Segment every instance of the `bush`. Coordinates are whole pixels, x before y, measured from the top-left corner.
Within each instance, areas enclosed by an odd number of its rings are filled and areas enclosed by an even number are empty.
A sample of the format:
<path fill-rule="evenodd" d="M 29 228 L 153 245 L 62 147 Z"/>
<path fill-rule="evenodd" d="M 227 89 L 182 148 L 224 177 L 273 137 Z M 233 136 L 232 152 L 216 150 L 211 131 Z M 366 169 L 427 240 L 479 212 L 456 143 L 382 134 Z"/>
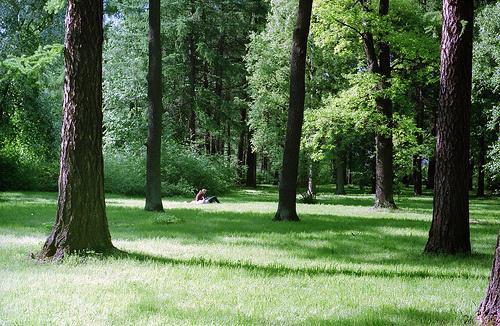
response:
<path fill-rule="evenodd" d="M 21 159 L 17 153 L 4 150 L 0 152 L 0 191 L 13 190 L 53 191 L 57 191 L 57 186 L 59 170 L 59 164 L 56 160 L 52 161 L 29 159 L 25 158 Z"/>
<path fill-rule="evenodd" d="M 105 191 L 109 192 L 130 195 L 143 195 L 145 191 L 145 177 L 146 173 L 145 168 L 145 153 L 144 158 L 130 151 L 124 151 L 105 154 L 104 159 Z"/>
<path fill-rule="evenodd" d="M 162 178 L 161 182 L 162 194 L 168 196 L 176 195 L 193 196 L 196 190 L 203 188 L 209 189 L 209 193 L 218 194 L 225 192 L 234 184 L 236 177 L 236 167 L 221 156 L 201 154 L 190 148 L 171 142 L 165 142 L 162 147 Z M 146 175 L 146 153 L 144 149 L 138 151 L 126 150 L 119 152 L 108 152 L 105 156 L 105 188 L 107 192 L 120 193 L 130 195 L 144 195 Z"/>

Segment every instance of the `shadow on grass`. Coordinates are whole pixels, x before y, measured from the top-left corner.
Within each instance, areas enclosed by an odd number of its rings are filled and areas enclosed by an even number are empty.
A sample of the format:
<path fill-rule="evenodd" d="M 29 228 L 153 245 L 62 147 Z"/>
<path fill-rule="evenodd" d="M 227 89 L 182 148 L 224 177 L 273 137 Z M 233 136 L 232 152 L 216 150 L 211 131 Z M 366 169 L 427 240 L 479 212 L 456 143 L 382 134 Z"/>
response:
<path fill-rule="evenodd" d="M 449 271 L 439 271 L 379 270 L 364 270 L 352 268 L 328 267 L 293 267 L 277 264 L 270 264 L 262 265 L 244 261 L 220 260 L 208 259 L 201 257 L 195 257 L 187 259 L 183 259 L 159 256 L 138 252 L 129 252 L 120 250 L 116 250 L 107 256 L 117 259 L 125 259 L 134 260 L 140 262 L 150 262 L 175 266 L 179 265 L 192 266 L 226 268 L 243 270 L 249 272 L 262 276 L 276 276 L 299 275 L 315 276 L 318 275 L 333 275 L 362 276 L 392 278 L 426 278 L 430 277 L 451 279 L 456 278 L 464 278 L 466 279 L 483 277 L 466 271 L 455 272 Z"/>
<path fill-rule="evenodd" d="M 474 325 L 472 316 L 467 316 L 459 313 L 448 311 L 431 311 L 412 308 L 404 308 L 389 306 L 384 306 L 378 309 L 373 309 L 355 316 L 332 320 L 326 320 L 311 318 L 306 320 L 305 324 L 324 325 L 336 325 L 363 326 L 367 325 L 376 326 L 405 325 L 448 325 L 452 324 L 469 325 Z"/>

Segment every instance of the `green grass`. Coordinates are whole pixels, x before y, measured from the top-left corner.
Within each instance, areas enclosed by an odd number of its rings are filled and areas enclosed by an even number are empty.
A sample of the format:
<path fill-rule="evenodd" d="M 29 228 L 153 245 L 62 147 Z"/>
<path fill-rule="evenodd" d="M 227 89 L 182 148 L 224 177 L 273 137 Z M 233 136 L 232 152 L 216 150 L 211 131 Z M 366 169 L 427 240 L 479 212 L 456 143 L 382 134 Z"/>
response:
<path fill-rule="evenodd" d="M 371 209 L 372 196 L 360 194 L 337 196 L 328 193 L 329 189 L 323 188 L 317 205 L 299 204 L 298 209 L 302 221 L 298 223 L 274 223 L 271 219 L 276 208 L 276 189 L 264 186 L 257 190 L 241 189 L 222 197 L 219 205 L 195 205 L 187 203 L 188 198 L 164 199 L 165 213 L 147 213 L 143 211 L 143 199 L 108 195 L 107 212 L 114 245 L 128 254 L 110 257 L 70 257 L 62 263 L 39 263 L 29 258 L 29 254 L 40 249 L 54 220 L 56 193 L 0 193 L 0 325 L 223 325 L 451 325 L 472 324 L 475 311 L 486 289 L 499 224 L 500 199 L 471 199 L 471 231 L 473 254 L 459 257 L 426 255 L 421 252 L 425 244 L 432 214 L 432 199 L 429 195 L 418 198 L 405 195 L 397 197 L 398 211 L 376 211 Z"/>

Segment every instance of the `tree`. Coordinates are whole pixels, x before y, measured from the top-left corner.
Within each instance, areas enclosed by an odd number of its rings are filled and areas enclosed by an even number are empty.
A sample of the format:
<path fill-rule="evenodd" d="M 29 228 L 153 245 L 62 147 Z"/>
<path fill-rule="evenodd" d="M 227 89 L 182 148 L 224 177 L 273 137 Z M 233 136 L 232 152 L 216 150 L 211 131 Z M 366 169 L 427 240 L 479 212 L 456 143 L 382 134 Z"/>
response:
<path fill-rule="evenodd" d="M 385 118 L 387 127 L 385 132 L 377 132 L 375 137 L 376 155 L 376 165 L 375 176 L 376 180 L 375 203 L 375 207 L 387 207 L 396 208 L 393 197 L 393 152 L 392 131 L 393 117 L 392 100 L 388 97 L 384 96 L 380 96 L 376 99 L 377 109 Z M 376 52 L 374 38 L 372 32 L 364 32 L 362 35 L 368 69 L 370 72 L 380 74 L 383 78 L 376 88 L 383 90 L 388 87 L 388 80 L 391 76 L 391 54 L 389 44 L 385 41 L 380 40 L 378 43 L 379 53 Z M 379 15 L 382 17 L 387 15 L 389 10 L 389 0 L 381 0 L 379 4 Z"/>
<path fill-rule="evenodd" d="M 497 241 L 494 259 L 491 274 L 489 279 L 489 283 L 486 295 L 481 303 L 477 313 L 477 317 L 479 322 L 484 325 L 498 325 L 500 322 L 500 299 L 499 301 L 500 290 L 500 233 Z"/>
<path fill-rule="evenodd" d="M 87 250 L 102 252 L 113 249 L 105 211 L 102 142 L 102 56 L 103 31 L 102 27 L 103 3 L 99 0 L 69 0 L 66 14 L 64 99 L 64 110 L 62 131 L 58 206 L 55 224 L 39 256 L 40 259 L 50 258 L 61 259 L 65 254 Z"/>
<path fill-rule="evenodd" d="M 290 67 L 290 95 L 288 111 L 287 126 L 283 156 L 283 161 L 279 186 L 279 198 L 278 209 L 273 220 L 280 221 L 298 221 L 299 219 L 296 210 L 296 198 L 298 167 L 300 144 L 304 113 L 305 91 L 305 67 L 307 47 L 307 41 L 310 27 L 310 23 L 312 8 L 312 0 L 300 0 L 299 3 L 296 24 L 293 34 Z"/>
<path fill-rule="evenodd" d="M 163 211 L 163 207 L 161 199 L 161 145 L 162 123 L 162 63 L 160 26 L 160 0 L 149 0 L 149 54 L 148 77 L 148 97 L 149 101 L 148 120 L 147 162 L 146 177 L 146 201 L 145 210 L 150 211 Z"/>
<path fill-rule="evenodd" d="M 437 121 L 436 169 L 434 191 L 433 218 L 428 241 L 425 248 L 425 252 L 440 252 L 452 254 L 459 253 L 467 253 L 471 251 L 469 228 L 468 168 L 469 160 L 469 137 L 471 106 L 473 7 L 473 1 L 444 0 L 443 5 L 443 25 L 442 32 L 439 106 Z"/>

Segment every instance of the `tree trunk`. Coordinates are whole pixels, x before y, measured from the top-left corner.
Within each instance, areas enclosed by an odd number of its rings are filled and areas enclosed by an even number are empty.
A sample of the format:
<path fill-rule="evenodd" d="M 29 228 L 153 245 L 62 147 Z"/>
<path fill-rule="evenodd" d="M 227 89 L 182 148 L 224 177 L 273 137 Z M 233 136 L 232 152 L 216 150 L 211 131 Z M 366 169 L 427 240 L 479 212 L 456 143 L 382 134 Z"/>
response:
<path fill-rule="evenodd" d="M 307 41 L 309 32 L 312 6 L 312 0 L 299 0 L 299 4 L 296 25 L 293 34 L 291 57 L 290 90 L 290 94 L 287 123 L 287 127 L 283 157 L 283 162 L 279 185 L 279 199 L 278 208 L 274 218 L 277 221 L 298 221 L 299 219 L 296 210 L 296 203 L 297 181 L 300 144 L 304 112 L 305 90 L 305 67 L 307 47 Z"/>
<path fill-rule="evenodd" d="M 500 234 L 498 235 L 494 259 L 493 262 L 492 270 L 490 275 L 488 289 L 485 297 L 481 303 L 477 313 L 477 318 L 480 324 L 485 325 L 500 325 L 500 246 Z"/>
<path fill-rule="evenodd" d="M 196 54 L 195 35 L 194 37 L 195 29 L 194 23 L 195 22 L 191 21 L 191 30 L 188 36 L 188 52 L 190 71 L 189 78 L 190 86 L 189 90 L 190 100 L 190 108 L 188 125 L 189 133 L 189 139 L 191 144 L 194 144 L 196 140 Z M 193 19 L 196 10 L 195 5 L 195 0 L 191 0 L 190 3 L 191 19 Z"/>
<path fill-rule="evenodd" d="M 311 160 L 310 160 L 308 169 L 308 173 L 307 190 L 307 195 L 312 199 L 315 197 L 316 193 L 315 174 L 315 169 L 314 162 Z"/>
<path fill-rule="evenodd" d="M 377 110 L 385 117 L 388 131 L 385 133 L 378 132 L 375 137 L 376 148 L 375 189 L 375 208 L 396 208 L 393 197 L 393 153 L 392 130 L 392 102 L 390 98 L 382 97 L 376 98 Z M 380 90 L 387 88 L 387 84 L 391 74 L 390 55 L 390 49 L 388 44 L 382 41 L 378 41 L 379 49 L 378 57 L 375 48 L 375 44 L 372 33 L 366 32 L 363 36 L 364 47 L 368 70 L 373 73 L 378 73 L 384 78 L 377 87 Z M 381 0 L 379 4 L 379 16 L 385 16 L 388 14 L 389 6 L 389 0 Z"/>
<path fill-rule="evenodd" d="M 441 50 L 440 92 L 439 101 L 440 108 L 438 113 L 437 128 L 436 168 L 433 215 L 432 225 L 429 234 L 429 239 L 425 248 L 425 252 L 440 252 L 452 254 L 470 252 L 468 180 L 469 144 L 469 137 L 471 102 L 473 1 L 443 0 L 443 24 Z"/>
<path fill-rule="evenodd" d="M 256 186 L 256 172 L 257 170 L 256 153 L 253 151 L 250 140 L 251 140 L 250 134 L 247 141 L 247 150 L 246 157 L 247 165 L 246 186 L 255 188 Z"/>
<path fill-rule="evenodd" d="M 413 176 L 412 174 L 413 181 L 414 195 L 417 196 L 421 196 L 422 194 L 422 157 L 419 155 L 414 155 L 413 158 Z"/>
<path fill-rule="evenodd" d="M 149 102 L 148 119 L 147 161 L 146 188 L 146 199 L 145 210 L 150 211 L 163 211 L 163 207 L 161 197 L 161 145 L 162 123 L 162 61 L 160 31 L 160 0 L 149 0 L 149 53 L 148 76 L 148 98 Z"/>
<path fill-rule="evenodd" d="M 428 189 L 434 189 L 435 170 L 436 165 L 436 161 L 435 156 L 434 156 L 429 159 L 428 169 L 427 186 Z"/>
<path fill-rule="evenodd" d="M 422 196 L 422 156 L 419 154 L 413 156 L 413 174 L 414 196 Z M 416 87 L 416 98 L 415 96 L 416 104 L 415 108 L 416 112 L 415 117 L 416 127 L 422 130 L 424 126 L 424 108 L 422 90 L 420 87 Z M 420 146 L 423 144 L 423 136 L 421 131 L 417 135 L 417 145 Z"/>
<path fill-rule="evenodd" d="M 243 183 L 243 167 L 245 163 L 245 139 L 247 134 L 248 128 L 246 124 L 246 108 L 241 108 L 240 111 L 240 117 L 241 129 L 239 137 L 238 148 L 238 174 L 240 182 Z"/>
<path fill-rule="evenodd" d="M 479 148 L 478 167 L 478 171 L 477 192 L 477 196 L 482 197 L 485 195 L 484 189 L 485 179 L 484 166 L 486 162 L 486 151 L 487 149 L 485 139 L 484 130 L 481 130 L 481 133 L 479 137 Z"/>
<path fill-rule="evenodd" d="M 58 205 L 55 223 L 50 234 L 38 256 L 41 259 L 51 258 L 62 259 L 64 255 L 74 252 L 87 251 L 103 252 L 113 249 L 105 211 L 104 184 L 102 147 L 102 56 L 103 31 L 102 26 L 103 2 L 98 0 L 69 0 L 66 14 L 65 25 L 66 32 L 64 58 L 65 75 L 64 82 L 64 110 L 61 137 L 61 148 Z"/>

